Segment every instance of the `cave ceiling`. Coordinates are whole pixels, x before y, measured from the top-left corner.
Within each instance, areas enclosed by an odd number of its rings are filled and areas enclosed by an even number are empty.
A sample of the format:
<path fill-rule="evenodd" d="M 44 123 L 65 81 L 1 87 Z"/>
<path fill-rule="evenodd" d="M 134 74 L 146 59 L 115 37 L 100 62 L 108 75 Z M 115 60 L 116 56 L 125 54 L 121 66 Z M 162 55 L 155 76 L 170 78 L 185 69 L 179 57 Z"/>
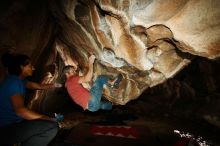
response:
<path fill-rule="evenodd" d="M 1 2 L 0 21 L 1 41 L 0 39 L 1 53 L 8 51 L 18 53 L 25 53 L 33 58 L 33 62 L 37 69 L 51 67 L 53 71 L 45 77 L 40 79 L 43 82 L 54 82 L 60 78 L 63 65 L 79 65 L 82 73 L 86 72 L 88 68 L 88 56 L 92 54 L 96 55 L 96 59 L 94 67 L 94 79 L 97 75 L 104 74 L 115 76 L 119 73 L 123 75 L 123 79 L 118 90 L 113 90 L 106 88 L 104 92 L 104 96 L 113 103 L 123 105 L 130 101 L 138 98 L 143 92 L 149 88 L 160 84 L 173 77 L 186 66 L 190 63 L 194 56 L 199 56 L 214 60 L 220 56 L 220 0 L 47 0 L 12 0 L 10 1 Z M 35 95 L 34 102 L 43 94 L 38 91 Z"/>

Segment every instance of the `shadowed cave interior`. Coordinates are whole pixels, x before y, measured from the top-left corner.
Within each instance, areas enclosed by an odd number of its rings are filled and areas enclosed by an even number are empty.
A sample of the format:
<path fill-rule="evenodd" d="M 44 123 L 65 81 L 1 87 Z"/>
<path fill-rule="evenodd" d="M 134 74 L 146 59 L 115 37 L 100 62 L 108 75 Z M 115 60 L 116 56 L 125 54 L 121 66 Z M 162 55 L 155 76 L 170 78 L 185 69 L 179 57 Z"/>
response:
<path fill-rule="evenodd" d="M 64 128 L 60 133 L 60 137 L 58 136 L 54 143 L 57 145 L 62 144 L 64 136 L 66 143 L 82 145 L 101 145 L 106 144 L 106 141 L 110 140 L 109 145 L 115 144 L 118 145 L 159 145 L 175 145 L 181 137 L 189 137 L 195 139 L 199 142 L 200 145 L 219 145 L 219 111 L 219 75 L 219 60 L 212 61 L 199 57 L 198 57 L 193 60 L 191 64 L 185 68 L 174 77 L 159 85 L 151 88 L 143 93 L 141 95 L 137 100 L 132 101 L 125 105 L 121 106 L 117 105 L 113 107 L 113 110 L 109 111 L 99 111 L 95 113 L 84 111 L 77 105 L 72 102 L 68 97 L 66 97 L 62 107 L 57 108 L 55 111 L 65 114 L 65 119 L 66 129 Z M 88 132 L 91 131 L 91 125 L 114 126 L 123 126 L 134 127 L 138 129 L 139 135 L 138 139 L 135 140 L 115 138 L 110 138 L 103 136 L 95 136 Z M 77 135 L 81 132 L 84 137 Z M 174 132 L 178 130 L 181 134 Z M 58 90 L 56 94 L 60 94 Z M 64 95 L 61 90 L 61 95 Z M 70 129 L 76 129 L 71 131 Z M 87 131 L 86 133 L 81 131 Z M 76 141 L 74 138 L 75 135 Z"/>
<path fill-rule="evenodd" d="M 54 0 L 6 0 L 0 2 L 0 55 L 6 52 L 26 54 L 30 56 L 36 69 L 30 80 L 45 83 L 51 83 L 58 82 L 64 84 L 62 70 L 65 65 L 78 65 L 83 74 L 88 70 L 88 55 L 95 54 L 97 59 L 94 64 L 94 78 L 101 74 L 115 75 L 119 73 L 123 74 L 123 79 L 118 90 L 114 92 L 108 89 L 103 93 L 103 98 L 114 104 L 112 111 L 103 111 L 93 112 L 85 111 L 72 101 L 64 87 L 42 91 L 28 91 L 26 103 L 30 108 L 41 113 L 51 115 L 56 112 L 64 115 L 63 127 L 49 146 L 88 146 L 115 145 L 140 146 L 144 145 L 153 146 L 180 146 L 179 142 L 185 141 L 187 146 L 219 146 L 220 124 L 220 62 L 219 58 L 220 36 L 220 2 L 216 0 L 211 1 L 201 0 L 196 1 L 190 0 L 182 0 L 178 1 L 168 0 L 166 2 L 147 0 L 68 0 L 64 1 Z M 1 64 L 0 81 L 7 74 Z"/>

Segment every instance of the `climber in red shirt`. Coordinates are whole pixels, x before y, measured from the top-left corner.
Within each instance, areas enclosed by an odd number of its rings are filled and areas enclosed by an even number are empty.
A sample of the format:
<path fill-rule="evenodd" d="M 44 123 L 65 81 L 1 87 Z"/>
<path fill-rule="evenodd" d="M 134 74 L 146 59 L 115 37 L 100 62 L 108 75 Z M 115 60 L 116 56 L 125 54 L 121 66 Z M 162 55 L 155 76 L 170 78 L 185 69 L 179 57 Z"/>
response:
<path fill-rule="evenodd" d="M 88 110 L 94 112 L 99 110 L 100 109 L 107 110 L 111 110 L 113 105 L 109 102 L 107 102 L 101 101 L 102 93 L 104 85 L 112 85 L 113 88 L 117 88 L 119 84 L 122 79 L 122 75 L 120 74 L 114 79 L 110 79 L 110 77 L 106 75 L 102 75 L 98 76 L 91 88 L 90 90 L 87 89 L 82 86 L 82 83 L 87 83 L 91 81 L 93 76 L 93 64 L 95 60 L 95 56 L 91 55 L 89 58 L 89 67 L 88 71 L 85 75 L 81 76 L 79 76 L 77 72 L 76 73 L 77 68 L 73 66 L 69 65 L 64 67 L 63 72 L 66 78 L 65 86 L 70 96 L 76 104 L 80 105 L 84 110 Z"/>

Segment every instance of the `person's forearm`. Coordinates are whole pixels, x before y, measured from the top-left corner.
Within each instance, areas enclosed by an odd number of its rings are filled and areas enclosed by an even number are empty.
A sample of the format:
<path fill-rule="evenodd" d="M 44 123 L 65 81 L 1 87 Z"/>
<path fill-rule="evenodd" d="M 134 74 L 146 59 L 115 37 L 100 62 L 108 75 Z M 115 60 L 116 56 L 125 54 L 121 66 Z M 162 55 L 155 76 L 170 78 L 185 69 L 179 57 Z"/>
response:
<path fill-rule="evenodd" d="M 90 81 L 91 81 L 91 80 L 93 76 L 93 63 L 90 63 L 89 65 L 89 69 L 87 75 L 88 73 L 87 78 L 87 80 Z"/>
<path fill-rule="evenodd" d="M 35 82 L 31 82 L 29 81 L 26 85 L 27 88 L 30 89 L 44 90 L 47 89 L 54 87 L 54 84 L 40 84 Z"/>
<path fill-rule="evenodd" d="M 90 82 L 93 76 L 93 65 L 95 60 L 95 56 L 93 55 L 92 54 L 89 58 L 89 68 L 86 74 L 87 75 L 85 75 L 82 77 L 81 77 L 79 82 L 81 83 Z"/>
<path fill-rule="evenodd" d="M 23 118 L 23 119 L 30 120 L 41 119 L 45 120 L 49 120 L 54 121 L 54 118 L 52 118 L 48 116 L 41 114 L 40 114 L 29 109 L 25 107 L 23 108 L 21 108 L 16 111 L 15 111 L 17 115 Z"/>
<path fill-rule="evenodd" d="M 89 63 L 89 69 L 85 76 L 81 77 L 80 81 L 81 83 L 90 82 L 93 76 L 93 63 Z"/>
<path fill-rule="evenodd" d="M 41 90 L 52 88 L 54 84 L 41 84 L 34 82 L 29 82 L 31 81 L 27 82 L 26 86 L 28 89 L 32 89 Z"/>
<path fill-rule="evenodd" d="M 39 89 L 38 87 L 39 90 L 43 90 L 51 88 L 55 87 L 54 86 L 54 84 L 40 84 Z"/>

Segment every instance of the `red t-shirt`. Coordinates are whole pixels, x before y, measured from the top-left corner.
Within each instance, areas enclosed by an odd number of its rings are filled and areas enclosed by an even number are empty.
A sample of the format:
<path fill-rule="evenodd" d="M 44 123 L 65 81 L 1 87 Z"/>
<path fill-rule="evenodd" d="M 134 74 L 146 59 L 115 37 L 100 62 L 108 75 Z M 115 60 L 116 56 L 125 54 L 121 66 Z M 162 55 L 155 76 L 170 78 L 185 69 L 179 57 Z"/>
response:
<path fill-rule="evenodd" d="M 90 99 L 91 96 L 89 91 L 80 84 L 79 81 L 80 77 L 78 76 L 73 76 L 71 77 L 66 81 L 65 86 L 66 87 L 68 92 L 70 96 L 76 104 L 80 105 L 85 111 L 88 107 L 88 103 Z"/>

